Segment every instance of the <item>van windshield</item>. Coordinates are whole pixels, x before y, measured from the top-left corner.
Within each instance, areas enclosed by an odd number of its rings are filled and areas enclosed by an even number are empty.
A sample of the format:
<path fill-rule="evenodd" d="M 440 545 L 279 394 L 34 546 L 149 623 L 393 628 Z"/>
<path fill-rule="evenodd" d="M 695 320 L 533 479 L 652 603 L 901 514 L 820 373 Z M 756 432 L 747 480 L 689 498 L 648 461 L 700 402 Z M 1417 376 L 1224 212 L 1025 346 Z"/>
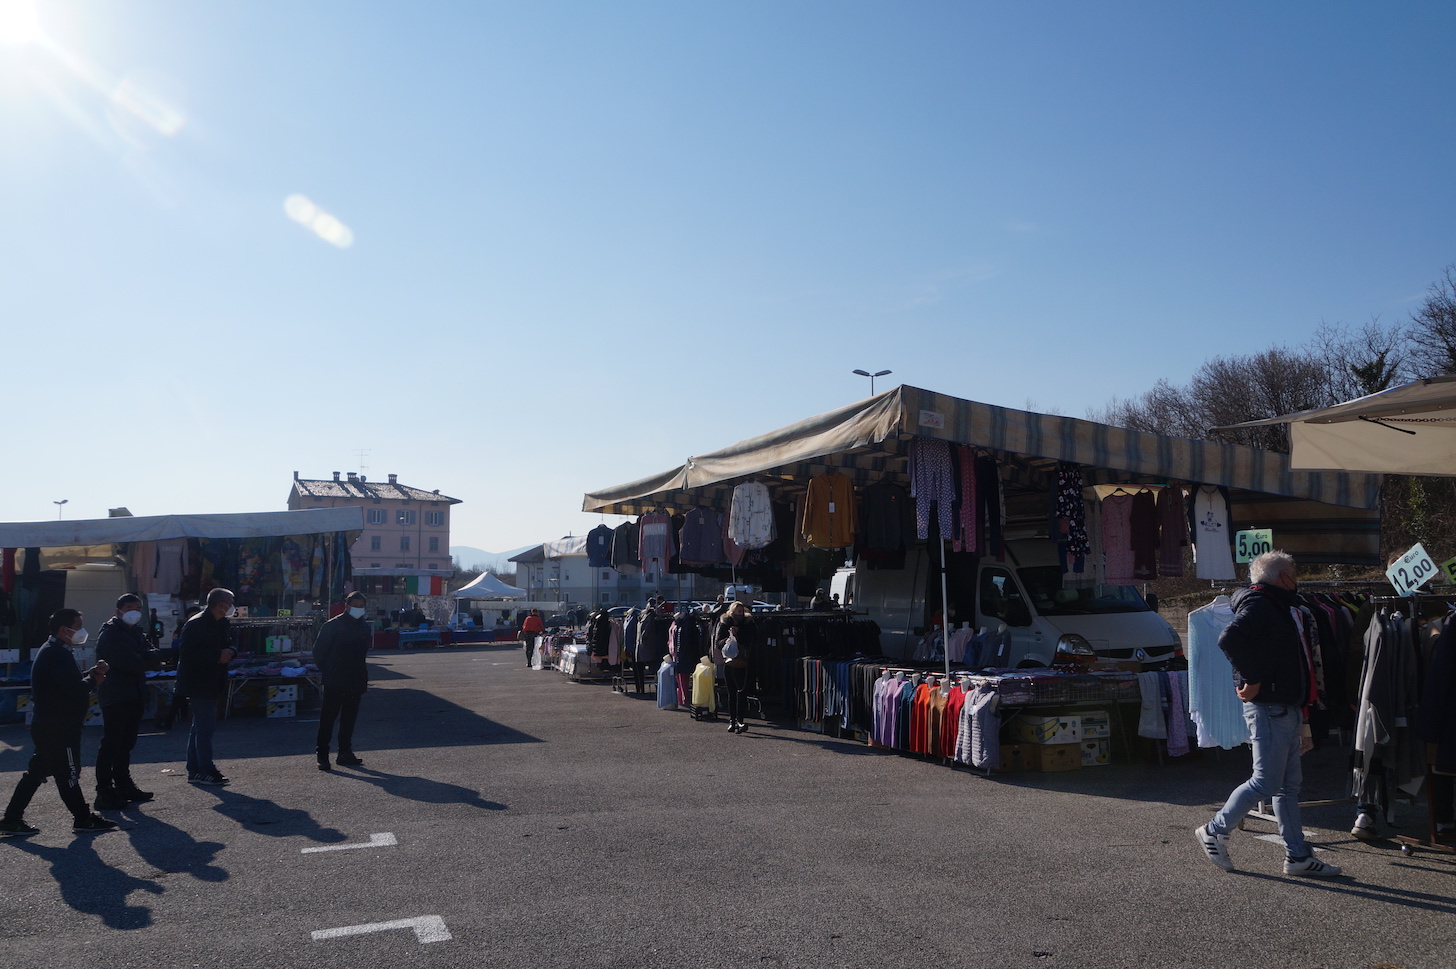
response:
<path fill-rule="evenodd" d="M 1020 568 L 1018 574 L 1038 614 L 1045 616 L 1062 616 L 1130 613 L 1151 611 L 1134 587 L 1122 585 L 1102 585 L 1084 588 L 1063 588 L 1061 567 L 1056 566 Z"/>

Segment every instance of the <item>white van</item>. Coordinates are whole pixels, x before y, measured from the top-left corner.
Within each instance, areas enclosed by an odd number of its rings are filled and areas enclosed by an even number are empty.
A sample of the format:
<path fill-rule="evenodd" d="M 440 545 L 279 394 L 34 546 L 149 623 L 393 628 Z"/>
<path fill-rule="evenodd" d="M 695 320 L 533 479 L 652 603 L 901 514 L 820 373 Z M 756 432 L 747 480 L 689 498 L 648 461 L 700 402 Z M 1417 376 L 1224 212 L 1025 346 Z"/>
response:
<path fill-rule="evenodd" d="M 1147 670 L 1169 663 L 1181 653 L 1178 633 L 1128 585 L 1065 590 L 1055 544 L 1044 538 L 1008 540 L 1006 560 L 1000 563 L 988 556 L 977 559 L 973 575 L 953 570 L 948 580 L 952 605 L 951 625 L 967 622 L 995 633 L 1003 627 L 1010 644 L 1004 666 L 1052 665 L 1059 645 L 1076 652 L 1089 648 L 1103 659 L 1138 661 Z M 891 655 L 908 657 L 926 630 L 925 604 L 927 590 L 934 586 L 932 599 L 939 599 L 940 572 L 930 567 L 929 555 L 923 548 L 909 552 L 904 570 L 840 569 L 831 586 L 854 611 L 866 613 L 881 626 L 882 647 Z"/>

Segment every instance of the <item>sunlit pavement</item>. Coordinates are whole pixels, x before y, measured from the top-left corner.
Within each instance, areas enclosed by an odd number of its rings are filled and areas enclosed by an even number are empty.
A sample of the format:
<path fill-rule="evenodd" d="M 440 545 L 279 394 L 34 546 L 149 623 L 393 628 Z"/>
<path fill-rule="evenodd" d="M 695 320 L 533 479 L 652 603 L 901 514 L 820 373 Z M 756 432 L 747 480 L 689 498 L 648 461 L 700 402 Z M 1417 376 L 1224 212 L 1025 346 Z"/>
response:
<path fill-rule="evenodd" d="M 234 718 L 219 725 L 218 759 L 232 786 L 194 788 L 179 777 L 186 725 L 141 737 L 137 775 L 158 799 L 122 814 L 125 832 L 74 837 L 53 788 L 41 791 L 27 816 L 43 833 L 1 842 L 5 887 L 0 900 L 6 967 L 58 966 L 634 966 L 1300 966 L 1448 966 L 1456 937 L 1456 859 L 1351 840 L 1349 807 L 1307 810 L 1309 833 L 1352 877 L 1320 884 L 1284 878 L 1271 824 L 1253 821 L 1230 845 L 1240 872 L 1224 875 L 1202 858 L 1188 833 L 1247 771 L 1247 754 L 994 779 L 754 720 L 745 736 L 596 684 L 574 684 L 554 673 L 525 670 L 518 647 L 456 649 L 377 656 L 356 742 L 365 766 L 319 773 L 312 759 L 314 722 Z M 7 797 L 24 764 L 24 728 L 0 727 L 0 796 Z M 1339 792 L 1344 757 L 1332 749 L 1309 757 L 1311 797 Z M 88 730 L 85 751 L 93 757 L 98 732 Z"/>

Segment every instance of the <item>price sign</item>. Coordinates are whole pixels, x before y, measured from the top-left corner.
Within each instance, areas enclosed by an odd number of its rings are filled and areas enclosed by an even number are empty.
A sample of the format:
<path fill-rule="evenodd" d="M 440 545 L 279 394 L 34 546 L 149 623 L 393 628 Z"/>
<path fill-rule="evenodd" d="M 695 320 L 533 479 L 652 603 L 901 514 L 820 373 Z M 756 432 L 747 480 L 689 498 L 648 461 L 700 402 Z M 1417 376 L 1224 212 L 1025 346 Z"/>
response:
<path fill-rule="evenodd" d="M 1448 583 L 1452 584 L 1456 584 L 1456 556 L 1445 562 L 1441 563 L 1441 568 L 1445 575 Z"/>
<path fill-rule="evenodd" d="M 1386 572 L 1387 577 L 1399 595 L 1409 595 L 1433 578 L 1437 572 L 1437 566 L 1419 542 L 1394 563 Z"/>
<path fill-rule="evenodd" d="M 277 616 L 282 617 L 291 617 L 292 613 L 292 609 L 279 609 L 277 612 Z"/>
<path fill-rule="evenodd" d="M 1236 532 L 1235 539 L 1236 562 L 1241 563 L 1248 563 L 1258 556 L 1274 549 L 1271 529 L 1251 529 Z"/>

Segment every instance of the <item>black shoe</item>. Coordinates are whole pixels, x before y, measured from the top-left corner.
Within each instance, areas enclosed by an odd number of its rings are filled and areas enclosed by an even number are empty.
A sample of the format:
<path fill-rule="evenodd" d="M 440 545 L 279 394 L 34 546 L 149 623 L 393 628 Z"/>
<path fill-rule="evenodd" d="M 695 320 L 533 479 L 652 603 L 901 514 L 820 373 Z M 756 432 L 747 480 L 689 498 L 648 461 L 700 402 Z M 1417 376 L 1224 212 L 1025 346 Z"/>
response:
<path fill-rule="evenodd" d="M 39 828 L 30 825 L 22 818 L 17 820 L 0 819 L 0 836 L 10 837 L 21 836 L 29 836 L 39 833 Z"/>
<path fill-rule="evenodd" d="M 218 771 L 214 771 L 189 775 L 189 781 L 198 784 L 210 786 L 220 786 L 228 784 L 229 780 Z"/>
<path fill-rule="evenodd" d="M 122 788 L 118 788 L 118 794 L 126 800 L 129 804 L 136 803 L 142 803 L 150 801 L 154 799 L 154 793 L 143 791 L 134 784 Z"/>
<path fill-rule="evenodd" d="M 118 827 L 118 823 L 93 814 L 83 819 L 76 819 L 73 824 L 73 833 L 99 833 L 114 830 Z"/>
<path fill-rule="evenodd" d="M 364 761 L 358 757 L 351 751 L 341 751 L 336 758 L 336 762 L 341 766 L 346 766 L 355 767 L 364 765 Z"/>
<path fill-rule="evenodd" d="M 93 808 L 97 811 L 123 810 L 128 804 L 128 800 L 118 790 L 110 789 L 98 790 L 97 795 L 93 803 Z"/>

